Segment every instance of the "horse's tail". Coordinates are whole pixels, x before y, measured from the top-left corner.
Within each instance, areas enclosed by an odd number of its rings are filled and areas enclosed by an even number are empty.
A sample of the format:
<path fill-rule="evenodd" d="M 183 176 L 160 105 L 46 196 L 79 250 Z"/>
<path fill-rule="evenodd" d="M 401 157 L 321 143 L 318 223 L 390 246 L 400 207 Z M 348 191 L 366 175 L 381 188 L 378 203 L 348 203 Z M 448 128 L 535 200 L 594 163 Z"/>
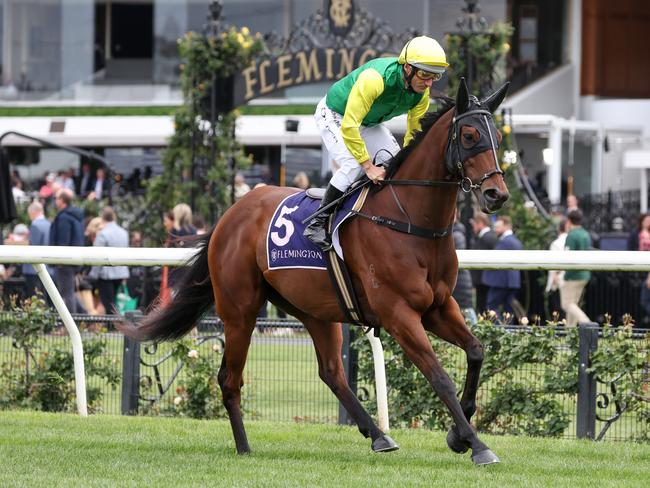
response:
<path fill-rule="evenodd" d="M 205 234 L 197 237 L 193 240 L 198 251 L 187 263 L 179 280 L 173 287 L 172 298 L 168 304 L 157 306 L 137 324 L 125 321 L 116 326 L 119 330 L 128 336 L 141 341 L 153 340 L 158 341 L 175 340 L 189 332 L 214 302 L 214 298 L 208 265 L 208 245 L 214 228 Z"/>

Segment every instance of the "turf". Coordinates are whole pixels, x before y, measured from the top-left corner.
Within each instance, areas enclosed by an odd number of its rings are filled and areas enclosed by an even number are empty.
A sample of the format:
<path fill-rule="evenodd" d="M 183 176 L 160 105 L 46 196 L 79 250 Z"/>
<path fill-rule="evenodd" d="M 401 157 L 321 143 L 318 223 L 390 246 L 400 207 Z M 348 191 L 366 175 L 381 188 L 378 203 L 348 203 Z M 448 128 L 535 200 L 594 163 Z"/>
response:
<path fill-rule="evenodd" d="M 372 454 L 369 443 L 354 428 L 328 425 L 257 422 L 248 422 L 248 433 L 253 453 L 247 456 L 236 456 L 229 425 L 226 421 L 200 421 L 185 419 L 141 417 L 93 416 L 84 419 L 74 415 L 0 411 L 0 487 L 49 486 L 133 486 L 298 487 L 333 486 L 338 487 L 483 486 L 647 486 L 650 469 L 650 445 L 486 436 L 482 437 L 501 458 L 502 464 L 479 468 L 473 466 L 468 455 L 456 455 L 446 448 L 443 433 L 420 430 L 395 430 L 390 433 L 402 447 L 400 451 L 384 454 Z"/>

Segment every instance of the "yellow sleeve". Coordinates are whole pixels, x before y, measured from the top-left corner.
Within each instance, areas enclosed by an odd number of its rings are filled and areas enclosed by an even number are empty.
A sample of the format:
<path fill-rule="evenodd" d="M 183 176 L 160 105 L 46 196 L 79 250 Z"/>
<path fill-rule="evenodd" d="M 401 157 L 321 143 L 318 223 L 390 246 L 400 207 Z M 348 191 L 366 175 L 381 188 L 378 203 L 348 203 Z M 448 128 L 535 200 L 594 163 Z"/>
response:
<path fill-rule="evenodd" d="M 370 68 L 360 73 L 350 92 L 342 122 L 341 131 L 344 143 L 350 152 L 360 164 L 370 159 L 366 146 L 360 134 L 360 127 L 365 117 L 370 110 L 375 100 L 380 96 L 384 89 L 384 82 L 382 76 L 375 70 Z"/>
<path fill-rule="evenodd" d="M 409 111 L 407 117 L 407 131 L 404 138 L 404 146 L 406 146 L 410 143 L 414 136 L 416 131 L 421 130 L 420 119 L 428 110 L 430 101 L 429 98 L 429 89 L 427 88 L 418 104 Z"/>

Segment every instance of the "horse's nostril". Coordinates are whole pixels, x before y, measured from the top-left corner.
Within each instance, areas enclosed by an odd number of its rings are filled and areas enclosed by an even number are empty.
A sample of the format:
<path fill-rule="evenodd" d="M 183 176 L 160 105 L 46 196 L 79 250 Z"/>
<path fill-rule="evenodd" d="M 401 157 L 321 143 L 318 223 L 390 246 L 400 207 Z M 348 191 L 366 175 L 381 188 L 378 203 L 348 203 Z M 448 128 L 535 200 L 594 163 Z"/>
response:
<path fill-rule="evenodd" d="M 493 203 L 501 203 L 508 199 L 508 194 L 500 191 L 496 189 L 489 189 L 484 192 L 484 197 L 489 201 Z"/>

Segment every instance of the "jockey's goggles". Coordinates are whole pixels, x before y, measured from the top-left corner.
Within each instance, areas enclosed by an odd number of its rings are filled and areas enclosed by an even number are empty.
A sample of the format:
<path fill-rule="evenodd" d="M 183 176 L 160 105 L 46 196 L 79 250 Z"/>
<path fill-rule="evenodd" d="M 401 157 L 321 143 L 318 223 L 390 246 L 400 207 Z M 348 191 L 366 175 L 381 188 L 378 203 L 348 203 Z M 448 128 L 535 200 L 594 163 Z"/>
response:
<path fill-rule="evenodd" d="M 443 73 L 426 71 L 411 65 L 415 71 L 415 75 L 422 80 L 430 80 L 437 81 L 442 78 Z"/>

